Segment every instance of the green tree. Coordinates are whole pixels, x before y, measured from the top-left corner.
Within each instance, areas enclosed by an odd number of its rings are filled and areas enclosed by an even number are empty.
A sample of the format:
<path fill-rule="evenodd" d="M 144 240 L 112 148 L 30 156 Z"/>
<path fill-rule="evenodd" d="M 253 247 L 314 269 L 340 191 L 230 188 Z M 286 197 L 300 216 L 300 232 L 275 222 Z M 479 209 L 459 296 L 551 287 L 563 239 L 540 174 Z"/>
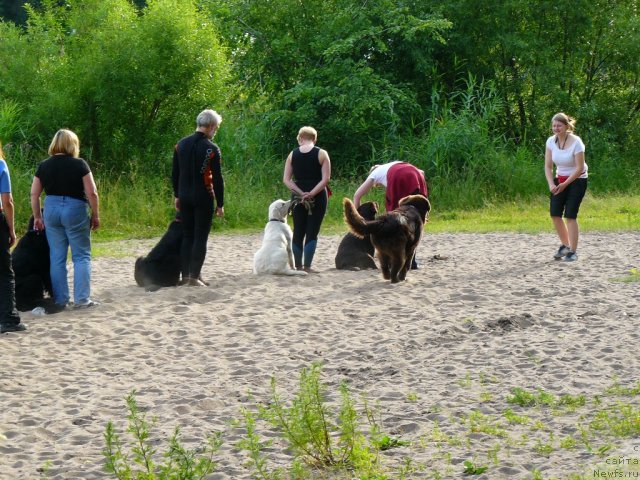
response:
<path fill-rule="evenodd" d="M 36 5 L 40 3 L 38 0 L 24 1 L 26 0 L 3 0 L 0 4 L 0 17 L 8 21 L 11 21 L 23 25 L 27 17 L 27 12 L 24 6 L 25 4 Z"/>
<path fill-rule="evenodd" d="M 224 100 L 228 66 L 224 49 L 220 46 L 216 29 L 207 16 L 200 11 L 192 1 L 152 0 L 140 11 L 128 0 L 71 0 L 61 7 L 55 2 L 46 0 L 40 10 L 30 9 L 25 30 L 9 24 L 1 24 L 0 62 L 7 67 L 0 74 L 0 98 L 16 100 L 25 113 L 23 122 L 42 134 L 41 145 L 61 126 L 77 130 L 82 142 L 84 156 L 88 153 L 108 169 L 129 169 L 139 158 L 150 157 L 149 168 L 157 168 L 157 157 L 169 157 L 171 146 L 179 136 L 193 128 L 196 114 L 203 108 L 218 105 Z"/>
<path fill-rule="evenodd" d="M 274 147 L 281 155 L 287 151 L 299 127 L 305 124 L 315 125 L 320 131 L 320 141 L 339 161 L 336 166 L 354 166 L 369 156 L 372 148 L 412 130 L 412 118 L 420 118 L 419 92 L 411 82 L 429 73 L 432 65 L 429 59 L 431 45 L 441 40 L 443 31 L 450 25 L 444 19 L 418 9 L 415 15 L 410 1 L 405 5 L 389 0 L 380 0 L 360 2 L 352 0 L 290 0 L 255 2 L 248 0 L 221 0 L 209 4 L 213 13 L 224 27 L 224 34 L 233 56 L 235 74 L 241 87 L 237 97 L 241 101 L 257 102 L 267 110 L 264 121 L 274 129 Z"/>
<path fill-rule="evenodd" d="M 447 3 L 429 2 L 453 23 L 445 44 L 437 45 L 438 70 L 441 74 L 444 91 L 456 91 L 469 72 L 480 79 L 492 80 L 503 100 L 503 127 L 514 140 L 527 139 L 539 145 L 549 133 L 549 119 L 554 112 L 563 111 L 577 117 L 587 136 L 593 131 L 593 141 L 598 141 L 595 131 L 610 141 L 623 143 L 637 131 L 638 95 L 640 32 L 637 0 L 577 0 L 570 5 L 542 0 L 527 2 L 520 0 L 492 1 L 455 0 Z"/>

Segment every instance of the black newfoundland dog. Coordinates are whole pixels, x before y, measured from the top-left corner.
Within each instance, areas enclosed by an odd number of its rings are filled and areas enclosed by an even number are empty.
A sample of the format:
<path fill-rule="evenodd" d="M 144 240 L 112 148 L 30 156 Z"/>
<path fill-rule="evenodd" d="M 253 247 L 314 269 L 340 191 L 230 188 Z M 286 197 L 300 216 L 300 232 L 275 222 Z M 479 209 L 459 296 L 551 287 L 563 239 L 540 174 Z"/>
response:
<path fill-rule="evenodd" d="M 181 267 L 180 252 L 183 235 L 183 231 L 179 214 L 177 214 L 175 219 L 170 223 L 166 232 L 155 247 L 150 251 L 148 255 L 139 257 L 135 262 L 134 277 L 138 285 L 145 288 L 148 291 L 155 291 L 163 287 L 179 286 L 181 275 Z"/>
<path fill-rule="evenodd" d="M 51 284 L 49 248 L 45 231 L 35 231 L 33 215 L 29 221 L 28 231 L 20 238 L 11 255 L 12 266 L 15 276 L 15 288 L 17 309 L 21 311 L 28 311 L 38 307 L 43 307 L 47 313 L 54 313 L 60 309 L 55 306 L 52 297 L 52 288 Z"/>
<path fill-rule="evenodd" d="M 350 199 L 345 198 L 343 202 L 346 222 L 354 235 L 361 237 L 370 236 L 373 245 L 377 251 L 380 262 L 383 278 L 395 283 L 405 280 L 417 247 L 422 236 L 424 224 L 427 220 L 431 206 L 429 200 L 421 195 L 410 195 L 400 200 L 398 208 L 378 217 L 374 220 L 365 220 L 356 210 Z"/>
<path fill-rule="evenodd" d="M 337 270 L 353 270 L 378 269 L 374 259 L 375 249 L 371 242 L 370 236 L 359 237 L 350 232 L 343 237 L 338 248 L 335 259 L 335 265 Z M 378 210 L 378 204 L 375 202 L 367 202 L 360 205 L 357 211 L 364 220 L 374 220 Z"/>
<path fill-rule="evenodd" d="M 180 214 L 178 211 L 174 220 L 170 223 L 166 232 L 155 247 L 151 250 L 147 256 L 138 257 L 135 263 L 134 276 L 137 284 L 149 291 L 156 291 L 163 287 L 171 287 L 181 285 L 181 262 L 180 253 L 183 236 L 183 229 Z M 208 286 L 209 284 L 200 277 L 199 280 L 203 283 Z"/>

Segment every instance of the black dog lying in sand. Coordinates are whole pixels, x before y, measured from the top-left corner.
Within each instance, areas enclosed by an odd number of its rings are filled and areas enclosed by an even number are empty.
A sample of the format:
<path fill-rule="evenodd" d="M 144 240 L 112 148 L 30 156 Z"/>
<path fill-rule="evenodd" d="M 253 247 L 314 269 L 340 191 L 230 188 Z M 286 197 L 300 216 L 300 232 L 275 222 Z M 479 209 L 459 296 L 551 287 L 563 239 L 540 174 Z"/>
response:
<path fill-rule="evenodd" d="M 341 270 L 354 270 L 377 269 L 377 266 L 374 260 L 375 249 L 371 242 L 370 235 L 365 235 L 362 239 L 350 232 L 343 237 L 338 248 L 335 260 L 336 269 Z M 374 220 L 378 210 L 378 204 L 375 202 L 367 202 L 360 205 L 357 210 L 363 219 L 368 220 Z"/>
<path fill-rule="evenodd" d="M 20 239 L 11 254 L 12 267 L 15 275 L 16 306 L 19 311 L 28 311 L 38 307 L 44 308 L 47 313 L 54 313 L 58 311 L 52 298 L 52 289 L 50 273 L 50 265 L 49 248 L 45 231 L 35 231 L 33 215 L 29 221 L 28 231 Z"/>
<path fill-rule="evenodd" d="M 398 208 L 383 215 L 378 216 L 374 221 L 366 220 L 358 213 L 350 199 L 345 198 L 343 202 L 346 222 L 352 232 L 357 236 L 364 237 L 370 234 L 371 241 L 377 252 L 381 267 L 383 278 L 394 283 L 405 280 L 408 271 L 423 233 L 424 224 L 427 220 L 431 206 L 429 200 L 421 195 L 411 195 L 401 199 Z"/>
<path fill-rule="evenodd" d="M 183 230 L 180 219 L 179 212 L 170 224 L 166 232 L 155 247 L 151 250 L 147 256 L 142 256 L 137 259 L 135 263 L 134 276 L 136 281 L 139 286 L 144 287 L 148 291 L 155 291 L 163 287 L 169 287 L 179 285 L 181 277 L 181 265 L 180 252 L 183 235 Z"/>
<path fill-rule="evenodd" d="M 147 256 L 138 257 L 135 264 L 134 275 L 137 284 L 149 291 L 156 291 L 163 287 L 169 287 L 181 285 L 181 262 L 180 253 L 183 236 L 183 229 L 180 214 L 178 211 L 175 218 L 170 224 L 166 232 L 155 247 L 151 250 Z M 199 280 L 203 283 L 208 286 L 209 284 L 200 277 Z"/>

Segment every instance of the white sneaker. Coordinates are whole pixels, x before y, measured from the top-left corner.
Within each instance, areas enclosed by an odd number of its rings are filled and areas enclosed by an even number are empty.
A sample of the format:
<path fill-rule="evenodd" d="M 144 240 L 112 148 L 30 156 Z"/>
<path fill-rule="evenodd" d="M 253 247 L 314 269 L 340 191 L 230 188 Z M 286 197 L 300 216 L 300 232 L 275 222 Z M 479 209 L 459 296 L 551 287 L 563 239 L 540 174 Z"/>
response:
<path fill-rule="evenodd" d="M 84 309 L 99 306 L 100 304 L 99 302 L 95 301 L 89 299 L 85 302 L 78 304 L 74 304 L 73 307 L 74 310 L 80 309 Z"/>
<path fill-rule="evenodd" d="M 561 245 L 558 250 L 556 254 L 554 254 L 554 259 L 559 260 L 561 259 L 571 252 L 571 248 L 564 245 Z"/>

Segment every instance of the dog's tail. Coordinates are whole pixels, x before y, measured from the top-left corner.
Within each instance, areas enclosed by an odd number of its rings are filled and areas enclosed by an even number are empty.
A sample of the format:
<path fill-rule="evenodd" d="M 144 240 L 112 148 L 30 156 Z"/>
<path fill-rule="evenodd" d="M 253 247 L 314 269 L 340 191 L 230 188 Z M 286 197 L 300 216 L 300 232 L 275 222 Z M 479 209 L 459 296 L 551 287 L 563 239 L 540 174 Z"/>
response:
<path fill-rule="evenodd" d="M 359 238 L 363 238 L 367 235 L 371 233 L 371 228 L 368 221 L 361 216 L 356 209 L 355 206 L 349 198 L 344 198 L 343 202 L 344 210 L 344 219 L 352 233 Z"/>

